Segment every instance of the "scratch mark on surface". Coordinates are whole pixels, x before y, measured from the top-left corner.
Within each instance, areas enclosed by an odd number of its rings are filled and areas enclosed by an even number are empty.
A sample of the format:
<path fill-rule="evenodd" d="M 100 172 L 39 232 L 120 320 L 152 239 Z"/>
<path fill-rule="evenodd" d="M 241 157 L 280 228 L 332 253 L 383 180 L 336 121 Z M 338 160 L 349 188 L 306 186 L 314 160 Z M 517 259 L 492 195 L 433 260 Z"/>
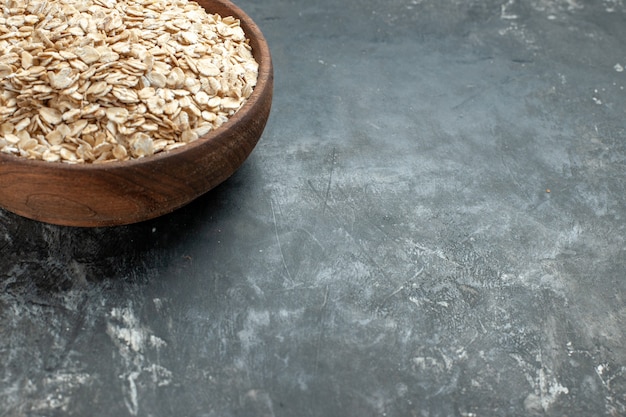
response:
<path fill-rule="evenodd" d="M 512 159 L 508 161 L 505 160 L 505 155 L 500 156 L 500 161 L 502 165 L 506 170 L 510 179 L 516 186 L 524 196 L 526 200 L 531 204 L 533 200 L 531 196 L 530 196 L 525 188 L 520 181 L 518 176 L 512 169 L 511 165 L 515 164 L 517 169 L 518 166 Z"/>
<path fill-rule="evenodd" d="M 308 235 L 315 244 L 321 248 L 319 249 L 325 250 L 325 248 L 315 236 L 305 228 L 298 228 L 297 230 L 303 231 L 306 235 Z"/>
<path fill-rule="evenodd" d="M 336 147 L 333 147 L 330 171 L 326 189 L 324 199 L 323 205 L 322 214 L 324 214 L 328 204 L 328 200 L 329 198 L 332 181 L 333 176 L 334 172 L 334 168 L 336 160 Z"/>
<path fill-rule="evenodd" d="M 455 105 L 450 109 L 452 110 L 457 110 L 480 96 L 485 92 L 481 91 L 473 94 L 464 99 L 459 103 Z"/>
<path fill-rule="evenodd" d="M 314 374 L 317 375 L 319 365 L 319 361 L 321 348 L 322 339 L 324 334 L 324 315 L 326 310 L 329 294 L 329 287 L 327 284 L 325 291 L 324 298 L 322 304 L 320 308 L 320 329 L 317 340 L 316 347 Z"/>
<path fill-rule="evenodd" d="M 288 278 L 291 283 L 293 283 L 293 279 L 289 270 L 287 266 L 279 235 L 278 230 L 275 211 L 273 201 L 274 200 L 270 199 L 270 204 L 272 215 L 274 226 L 275 235 L 280 253 L 283 266 L 286 272 Z"/>
<path fill-rule="evenodd" d="M 400 286 L 387 296 L 382 301 L 377 308 L 377 310 L 380 310 L 391 298 L 399 293 L 405 288 L 408 283 L 414 280 L 421 275 L 424 270 L 424 269 L 423 265 L 422 267 L 412 278 L 408 279 L 403 283 Z"/>

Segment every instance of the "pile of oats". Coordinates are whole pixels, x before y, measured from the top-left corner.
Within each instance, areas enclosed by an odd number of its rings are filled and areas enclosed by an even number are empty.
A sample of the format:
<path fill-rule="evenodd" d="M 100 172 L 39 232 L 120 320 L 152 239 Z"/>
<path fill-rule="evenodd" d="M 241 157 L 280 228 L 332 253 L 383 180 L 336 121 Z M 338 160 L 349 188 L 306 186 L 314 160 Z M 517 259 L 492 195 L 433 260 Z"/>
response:
<path fill-rule="evenodd" d="M 243 30 L 235 18 L 209 14 L 195 2 L 182 0 L 3 0 L 0 11 L 0 151 L 25 158 L 72 163 L 92 163 L 138 158 L 185 145 L 221 125 L 245 103 L 257 82 L 258 68 Z"/>

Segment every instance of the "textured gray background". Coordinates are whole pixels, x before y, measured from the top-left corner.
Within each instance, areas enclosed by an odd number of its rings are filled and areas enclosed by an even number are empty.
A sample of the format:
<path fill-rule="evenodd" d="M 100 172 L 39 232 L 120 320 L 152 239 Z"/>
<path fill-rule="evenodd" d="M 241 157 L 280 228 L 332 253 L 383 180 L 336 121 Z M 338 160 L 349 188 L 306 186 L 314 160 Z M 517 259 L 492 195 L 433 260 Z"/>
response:
<path fill-rule="evenodd" d="M 260 25 L 272 49 L 276 77 L 273 113 L 260 143 L 243 167 L 226 183 L 174 214 L 146 223 L 107 229 L 75 229 L 39 224 L 0 210 L 0 416 L 407 416 L 626 416 L 626 137 L 626 61 L 626 3 L 622 0 L 316 0 L 242 0 L 237 3 Z"/>

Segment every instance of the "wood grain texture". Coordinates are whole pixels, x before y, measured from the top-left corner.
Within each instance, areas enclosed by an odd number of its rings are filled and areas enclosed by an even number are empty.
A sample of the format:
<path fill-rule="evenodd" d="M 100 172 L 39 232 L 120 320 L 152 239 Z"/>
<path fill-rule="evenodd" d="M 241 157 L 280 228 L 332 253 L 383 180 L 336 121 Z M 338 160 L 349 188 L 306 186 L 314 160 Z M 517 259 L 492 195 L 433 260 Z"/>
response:
<path fill-rule="evenodd" d="M 194 142 L 177 149 L 141 159 L 103 164 L 82 164 L 72 165 L 29 160 L 0 152 L 0 206 L 22 216 L 44 222 L 62 225 L 88 227 L 110 226 L 134 223 L 158 217 L 185 205 L 224 181 L 236 171 L 255 147 L 263 131 L 270 112 L 273 89 L 273 71 L 269 47 L 258 26 L 239 8 L 227 0 L 199 0 L 199 4 L 209 12 L 238 18 L 251 44 L 253 54 L 259 65 L 257 86 L 248 101 L 227 123 Z"/>

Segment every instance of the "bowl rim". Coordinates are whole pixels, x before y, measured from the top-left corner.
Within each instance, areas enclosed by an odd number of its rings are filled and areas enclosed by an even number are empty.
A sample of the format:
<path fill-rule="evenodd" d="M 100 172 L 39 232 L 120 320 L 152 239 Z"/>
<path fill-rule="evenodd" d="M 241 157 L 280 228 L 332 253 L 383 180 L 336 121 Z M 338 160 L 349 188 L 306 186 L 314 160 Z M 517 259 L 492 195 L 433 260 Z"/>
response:
<path fill-rule="evenodd" d="M 256 44 L 252 49 L 253 56 L 259 65 L 257 81 L 252 93 L 246 101 L 224 124 L 193 141 L 172 150 L 162 151 L 146 157 L 134 158 L 124 161 L 113 160 L 109 162 L 95 163 L 77 163 L 51 162 L 34 159 L 29 159 L 16 155 L 0 152 L 0 166 L 8 164 L 22 164 L 26 166 L 30 166 L 34 169 L 42 169 L 89 172 L 105 171 L 124 168 L 126 169 L 137 168 L 185 153 L 193 151 L 209 142 L 215 141 L 222 136 L 228 133 L 230 127 L 243 120 L 256 106 L 263 99 L 263 95 L 271 84 L 273 76 L 273 70 L 269 48 L 266 39 L 257 25 L 242 9 L 229 0 L 201 0 L 197 3 L 210 14 L 215 13 L 205 7 L 203 3 L 218 3 L 228 10 L 227 14 L 221 14 L 222 17 L 232 16 L 238 19 L 250 44 Z"/>

